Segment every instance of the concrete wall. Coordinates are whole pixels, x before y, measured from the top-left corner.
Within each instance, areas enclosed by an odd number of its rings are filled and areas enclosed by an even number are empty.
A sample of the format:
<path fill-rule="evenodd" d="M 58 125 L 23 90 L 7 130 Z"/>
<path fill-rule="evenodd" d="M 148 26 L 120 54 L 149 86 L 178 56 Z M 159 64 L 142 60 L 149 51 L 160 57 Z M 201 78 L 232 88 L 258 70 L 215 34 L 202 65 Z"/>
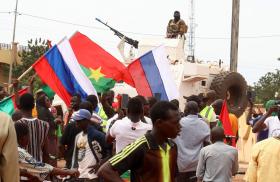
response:
<path fill-rule="evenodd" d="M 9 65 L 12 59 L 12 53 L 11 44 L 0 43 L 0 85 L 4 86 L 3 85 L 3 84 L 8 82 L 8 77 L 9 71 L 3 69 L 3 65 L 7 64 L 8 65 Z M 21 52 L 23 50 L 28 50 L 28 47 L 24 46 L 22 46 L 18 45 L 17 48 L 18 52 Z M 21 60 L 17 53 L 17 64 L 20 64 L 21 62 Z"/>

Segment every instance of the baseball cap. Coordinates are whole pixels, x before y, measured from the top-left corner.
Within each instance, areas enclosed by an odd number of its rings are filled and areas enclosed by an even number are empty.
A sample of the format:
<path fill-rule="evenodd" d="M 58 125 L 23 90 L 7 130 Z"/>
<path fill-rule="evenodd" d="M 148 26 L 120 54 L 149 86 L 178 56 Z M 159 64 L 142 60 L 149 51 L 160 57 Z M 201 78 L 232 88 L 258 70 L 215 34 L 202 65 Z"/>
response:
<path fill-rule="evenodd" d="M 270 100 L 265 103 L 265 108 L 267 112 L 271 107 L 272 107 L 276 105 L 276 101 L 274 100 Z M 274 112 L 270 115 L 275 116 L 279 115 L 278 114 L 277 112 Z"/>
<path fill-rule="evenodd" d="M 72 119 L 76 121 L 77 121 L 81 120 L 86 119 L 90 120 L 92 116 L 90 112 L 88 110 L 84 109 L 81 109 L 73 113 Z"/>

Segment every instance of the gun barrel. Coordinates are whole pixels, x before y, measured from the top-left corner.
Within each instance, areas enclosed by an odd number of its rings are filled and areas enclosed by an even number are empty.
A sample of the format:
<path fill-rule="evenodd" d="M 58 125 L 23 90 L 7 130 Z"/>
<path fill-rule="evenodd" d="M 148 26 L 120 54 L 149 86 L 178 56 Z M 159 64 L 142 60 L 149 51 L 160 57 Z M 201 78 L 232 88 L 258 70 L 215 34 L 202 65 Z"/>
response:
<path fill-rule="evenodd" d="M 110 27 L 108 25 L 98 18 L 95 18 L 97 21 L 103 24 L 105 24 L 103 25 Z"/>
<path fill-rule="evenodd" d="M 133 39 L 127 37 L 123 34 L 117 30 L 111 27 L 106 23 L 105 23 L 101 20 L 99 18 L 95 18 L 96 20 L 109 28 L 110 28 L 110 30 L 114 32 L 116 36 L 117 35 L 120 39 L 124 38 L 127 43 L 135 47 L 136 48 L 138 48 L 138 42 L 137 40 L 133 40 Z"/>

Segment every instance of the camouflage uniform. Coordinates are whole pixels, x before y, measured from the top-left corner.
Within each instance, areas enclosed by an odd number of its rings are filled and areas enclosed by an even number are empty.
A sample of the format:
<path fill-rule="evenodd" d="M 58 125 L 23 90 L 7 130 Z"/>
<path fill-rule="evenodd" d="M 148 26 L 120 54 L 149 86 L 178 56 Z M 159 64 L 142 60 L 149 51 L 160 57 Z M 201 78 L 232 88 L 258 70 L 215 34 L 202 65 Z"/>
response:
<path fill-rule="evenodd" d="M 176 38 L 179 36 L 177 35 L 182 35 L 186 33 L 187 33 L 188 27 L 185 22 L 181 19 L 177 22 L 175 23 L 174 19 L 171 19 L 168 24 L 167 29 L 167 38 Z"/>

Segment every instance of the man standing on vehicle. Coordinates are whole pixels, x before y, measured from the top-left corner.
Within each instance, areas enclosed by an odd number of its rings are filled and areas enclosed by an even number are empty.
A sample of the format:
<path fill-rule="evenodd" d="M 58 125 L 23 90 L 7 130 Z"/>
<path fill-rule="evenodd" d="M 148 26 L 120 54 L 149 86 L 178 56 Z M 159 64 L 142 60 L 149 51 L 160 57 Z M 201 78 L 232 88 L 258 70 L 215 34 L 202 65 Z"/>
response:
<path fill-rule="evenodd" d="M 184 36 L 185 33 L 187 33 L 188 27 L 184 21 L 185 20 L 180 19 L 180 13 L 179 11 L 175 11 L 174 14 L 174 19 L 171 19 L 168 24 L 167 28 L 167 32 L 166 37 L 169 38 L 177 38 L 179 35 L 180 37 Z"/>

